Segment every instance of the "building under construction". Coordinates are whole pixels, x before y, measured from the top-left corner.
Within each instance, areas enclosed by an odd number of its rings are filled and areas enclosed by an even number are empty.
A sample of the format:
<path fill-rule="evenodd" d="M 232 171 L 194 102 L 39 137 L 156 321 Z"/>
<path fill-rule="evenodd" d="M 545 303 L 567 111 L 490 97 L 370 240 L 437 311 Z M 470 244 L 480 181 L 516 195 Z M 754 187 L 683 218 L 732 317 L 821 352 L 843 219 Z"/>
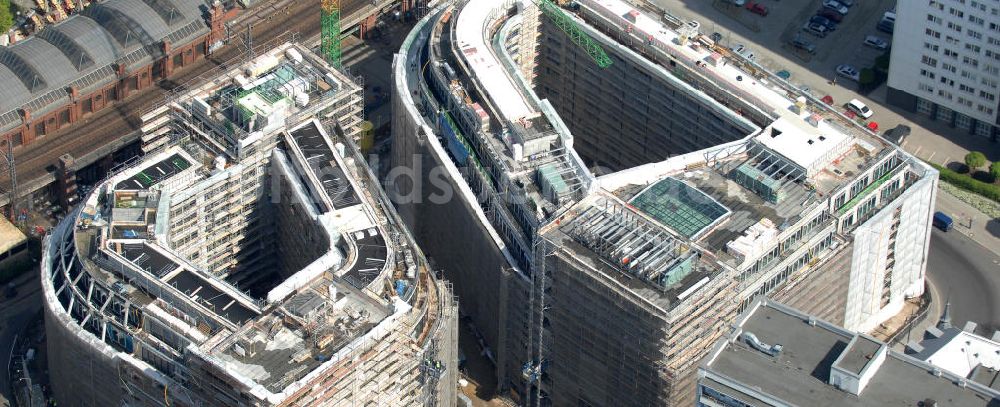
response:
<path fill-rule="evenodd" d="M 353 138 L 361 121 L 361 87 L 300 45 L 287 43 L 186 92 L 142 116 L 144 159 L 123 166 L 94 188 L 94 192 L 44 240 L 42 274 L 49 356 L 52 389 L 61 405 L 271 406 L 454 405 L 457 376 L 457 307 L 449 285 L 436 279 L 356 148 Z"/>
<path fill-rule="evenodd" d="M 665 21 L 620 0 L 581 0 L 563 8 L 550 1 L 472 0 L 438 7 L 409 34 L 394 62 L 393 163 L 387 189 L 429 256 L 454 284 L 462 307 L 477 327 L 505 394 L 525 405 L 689 405 L 692 401 L 697 363 L 740 312 L 760 296 L 770 296 L 853 330 L 868 331 L 900 311 L 906 298 L 922 294 L 937 172 L 820 101 L 717 44 L 682 21 Z"/>

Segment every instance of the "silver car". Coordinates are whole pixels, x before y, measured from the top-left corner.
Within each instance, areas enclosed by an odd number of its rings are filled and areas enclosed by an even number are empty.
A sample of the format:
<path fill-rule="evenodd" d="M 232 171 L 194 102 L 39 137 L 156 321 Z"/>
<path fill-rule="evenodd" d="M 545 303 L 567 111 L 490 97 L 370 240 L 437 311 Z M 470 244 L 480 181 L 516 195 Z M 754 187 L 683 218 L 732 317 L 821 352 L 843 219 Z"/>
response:
<path fill-rule="evenodd" d="M 889 43 L 884 39 L 880 37 L 873 35 L 867 35 L 863 43 L 864 45 L 880 50 L 884 50 L 889 47 Z"/>

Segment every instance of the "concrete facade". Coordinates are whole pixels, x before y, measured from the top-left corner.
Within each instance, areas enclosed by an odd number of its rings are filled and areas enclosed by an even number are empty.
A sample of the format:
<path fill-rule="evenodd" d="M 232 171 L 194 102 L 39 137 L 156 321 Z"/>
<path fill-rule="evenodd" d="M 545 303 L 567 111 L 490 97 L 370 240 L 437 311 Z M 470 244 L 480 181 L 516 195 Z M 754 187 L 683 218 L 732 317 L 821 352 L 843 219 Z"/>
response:
<path fill-rule="evenodd" d="M 394 61 L 393 172 L 386 181 L 400 212 L 446 277 L 455 281 L 463 309 L 482 333 L 504 393 L 525 405 L 688 405 L 694 390 L 696 363 L 736 316 L 761 296 L 774 295 L 813 306 L 824 317 L 847 324 L 850 329 L 870 329 L 897 311 L 905 298 L 921 294 L 936 171 L 833 110 L 685 27 L 666 26 L 621 1 L 581 1 L 576 12 L 523 3 L 476 0 L 435 9 L 411 32 Z M 605 51 L 612 64 L 602 69 L 580 45 L 585 37 Z M 570 29 L 557 13 L 576 24 Z"/>
<path fill-rule="evenodd" d="M 139 405 L 246 406 L 452 405 L 456 404 L 458 314 L 450 285 L 435 278 L 418 246 L 395 213 L 350 136 L 358 125 L 361 99 L 358 85 L 300 45 L 284 44 L 143 116 L 147 156 L 109 177 L 44 240 L 42 282 L 50 357 L 53 393 L 60 404 L 75 406 Z M 270 222 L 256 222 L 263 207 Z"/>
<path fill-rule="evenodd" d="M 946 123 L 960 130 L 996 141 L 1000 133 L 1000 102 L 997 97 L 1000 91 L 1000 6 L 990 1 L 975 1 L 963 2 L 904 0 L 897 5 L 888 82 L 888 102 Z"/>

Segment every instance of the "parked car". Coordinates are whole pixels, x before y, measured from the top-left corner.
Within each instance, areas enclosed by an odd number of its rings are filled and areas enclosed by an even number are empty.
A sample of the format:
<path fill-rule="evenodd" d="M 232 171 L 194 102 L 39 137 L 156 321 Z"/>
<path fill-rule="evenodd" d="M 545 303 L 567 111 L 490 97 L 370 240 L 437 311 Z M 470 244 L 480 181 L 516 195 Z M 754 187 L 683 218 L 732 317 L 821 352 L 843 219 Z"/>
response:
<path fill-rule="evenodd" d="M 934 213 L 932 224 L 943 231 L 947 232 L 953 228 L 953 222 L 952 218 L 942 212 L 939 211 Z"/>
<path fill-rule="evenodd" d="M 769 11 L 767 7 L 760 3 L 754 1 L 750 1 L 746 3 L 746 9 L 752 13 L 757 14 L 763 16 L 767 16 Z"/>
<path fill-rule="evenodd" d="M 718 33 L 719 32 L 714 32 L 710 35 L 710 39 L 715 42 L 717 43 L 721 42 L 723 38 L 722 34 Z"/>
<path fill-rule="evenodd" d="M 823 38 L 828 34 L 829 30 L 826 26 L 820 24 L 812 23 L 807 23 L 803 28 L 803 30 L 814 35 L 818 37 Z"/>
<path fill-rule="evenodd" d="M 894 23 L 896 18 L 896 14 L 891 11 L 886 11 L 876 27 L 879 30 L 887 33 L 892 34 L 894 30 Z"/>
<path fill-rule="evenodd" d="M 823 0 L 823 7 L 827 9 L 833 10 L 843 15 L 847 14 L 849 10 L 848 7 L 836 0 Z"/>
<path fill-rule="evenodd" d="M 826 17 L 819 15 L 815 15 L 809 19 L 809 23 L 814 23 L 826 26 L 829 31 L 834 31 L 837 27 L 837 23 Z"/>
<path fill-rule="evenodd" d="M 737 6 L 744 6 L 746 2 L 746 0 L 730 0 L 732 3 L 733 4 Z"/>
<path fill-rule="evenodd" d="M 791 41 L 791 45 L 796 49 L 802 50 L 811 54 L 815 54 L 816 45 L 798 36 Z"/>
<path fill-rule="evenodd" d="M 846 108 L 851 111 L 866 119 L 870 118 L 873 114 L 873 111 L 864 103 L 857 99 L 852 99 L 846 104 Z"/>
<path fill-rule="evenodd" d="M 836 11 L 829 9 L 823 8 L 817 12 L 817 15 L 821 16 L 838 23 L 842 22 L 844 15 Z"/>
<path fill-rule="evenodd" d="M 700 22 L 693 20 L 687 22 L 687 25 L 692 28 L 696 31 L 700 28 Z"/>
<path fill-rule="evenodd" d="M 854 67 L 850 65 L 846 64 L 841 64 L 836 67 L 836 71 L 838 75 L 855 81 L 859 81 L 860 74 L 858 70 Z"/>
<path fill-rule="evenodd" d="M 888 48 L 890 44 L 886 40 L 874 35 L 867 35 L 863 43 L 864 45 L 880 50 L 884 50 Z"/>
<path fill-rule="evenodd" d="M 884 138 L 900 146 L 911 131 L 911 127 L 904 125 L 897 125 L 897 126 L 884 132 L 883 135 Z"/>
<path fill-rule="evenodd" d="M 735 47 L 731 48 L 733 52 L 740 55 L 749 60 L 754 60 L 755 56 L 754 52 L 743 44 L 737 44 Z"/>
<path fill-rule="evenodd" d="M 836 0 L 840 3 L 845 6 L 849 8 L 854 7 L 852 6 L 856 4 L 856 1 L 854 0 Z"/>

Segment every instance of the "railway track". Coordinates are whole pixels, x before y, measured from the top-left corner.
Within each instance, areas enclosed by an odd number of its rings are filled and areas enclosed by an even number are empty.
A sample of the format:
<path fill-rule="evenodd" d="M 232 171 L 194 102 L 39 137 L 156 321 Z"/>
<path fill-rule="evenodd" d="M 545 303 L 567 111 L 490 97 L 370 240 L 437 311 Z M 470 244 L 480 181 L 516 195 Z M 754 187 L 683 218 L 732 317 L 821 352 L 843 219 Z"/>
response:
<path fill-rule="evenodd" d="M 316 39 L 320 34 L 319 0 L 280 0 L 252 9 L 234 21 L 231 42 L 207 57 L 176 71 L 172 77 L 161 81 L 154 86 L 131 95 L 125 100 L 61 129 L 57 132 L 37 139 L 15 151 L 19 194 L 23 196 L 46 186 L 55 180 L 54 170 L 61 155 L 70 154 L 77 160 L 72 169 L 78 170 L 93 163 L 135 141 L 138 137 L 138 115 L 164 100 L 170 90 L 211 73 L 220 66 L 231 66 L 239 62 L 245 53 L 236 34 L 245 31 L 248 23 L 252 24 L 254 41 L 262 49 L 269 42 L 287 37 L 289 33 L 297 33 L 298 39 Z M 369 12 L 373 9 L 372 3 L 362 0 L 347 0 L 342 3 L 345 22 L 362 20 L 359 14 Z M 10 183 L 4 173 L 0 180 L 0 190 L 6 190 Z M 0 206 L 8 203 L 7 194 L 0 197 Z"/>

